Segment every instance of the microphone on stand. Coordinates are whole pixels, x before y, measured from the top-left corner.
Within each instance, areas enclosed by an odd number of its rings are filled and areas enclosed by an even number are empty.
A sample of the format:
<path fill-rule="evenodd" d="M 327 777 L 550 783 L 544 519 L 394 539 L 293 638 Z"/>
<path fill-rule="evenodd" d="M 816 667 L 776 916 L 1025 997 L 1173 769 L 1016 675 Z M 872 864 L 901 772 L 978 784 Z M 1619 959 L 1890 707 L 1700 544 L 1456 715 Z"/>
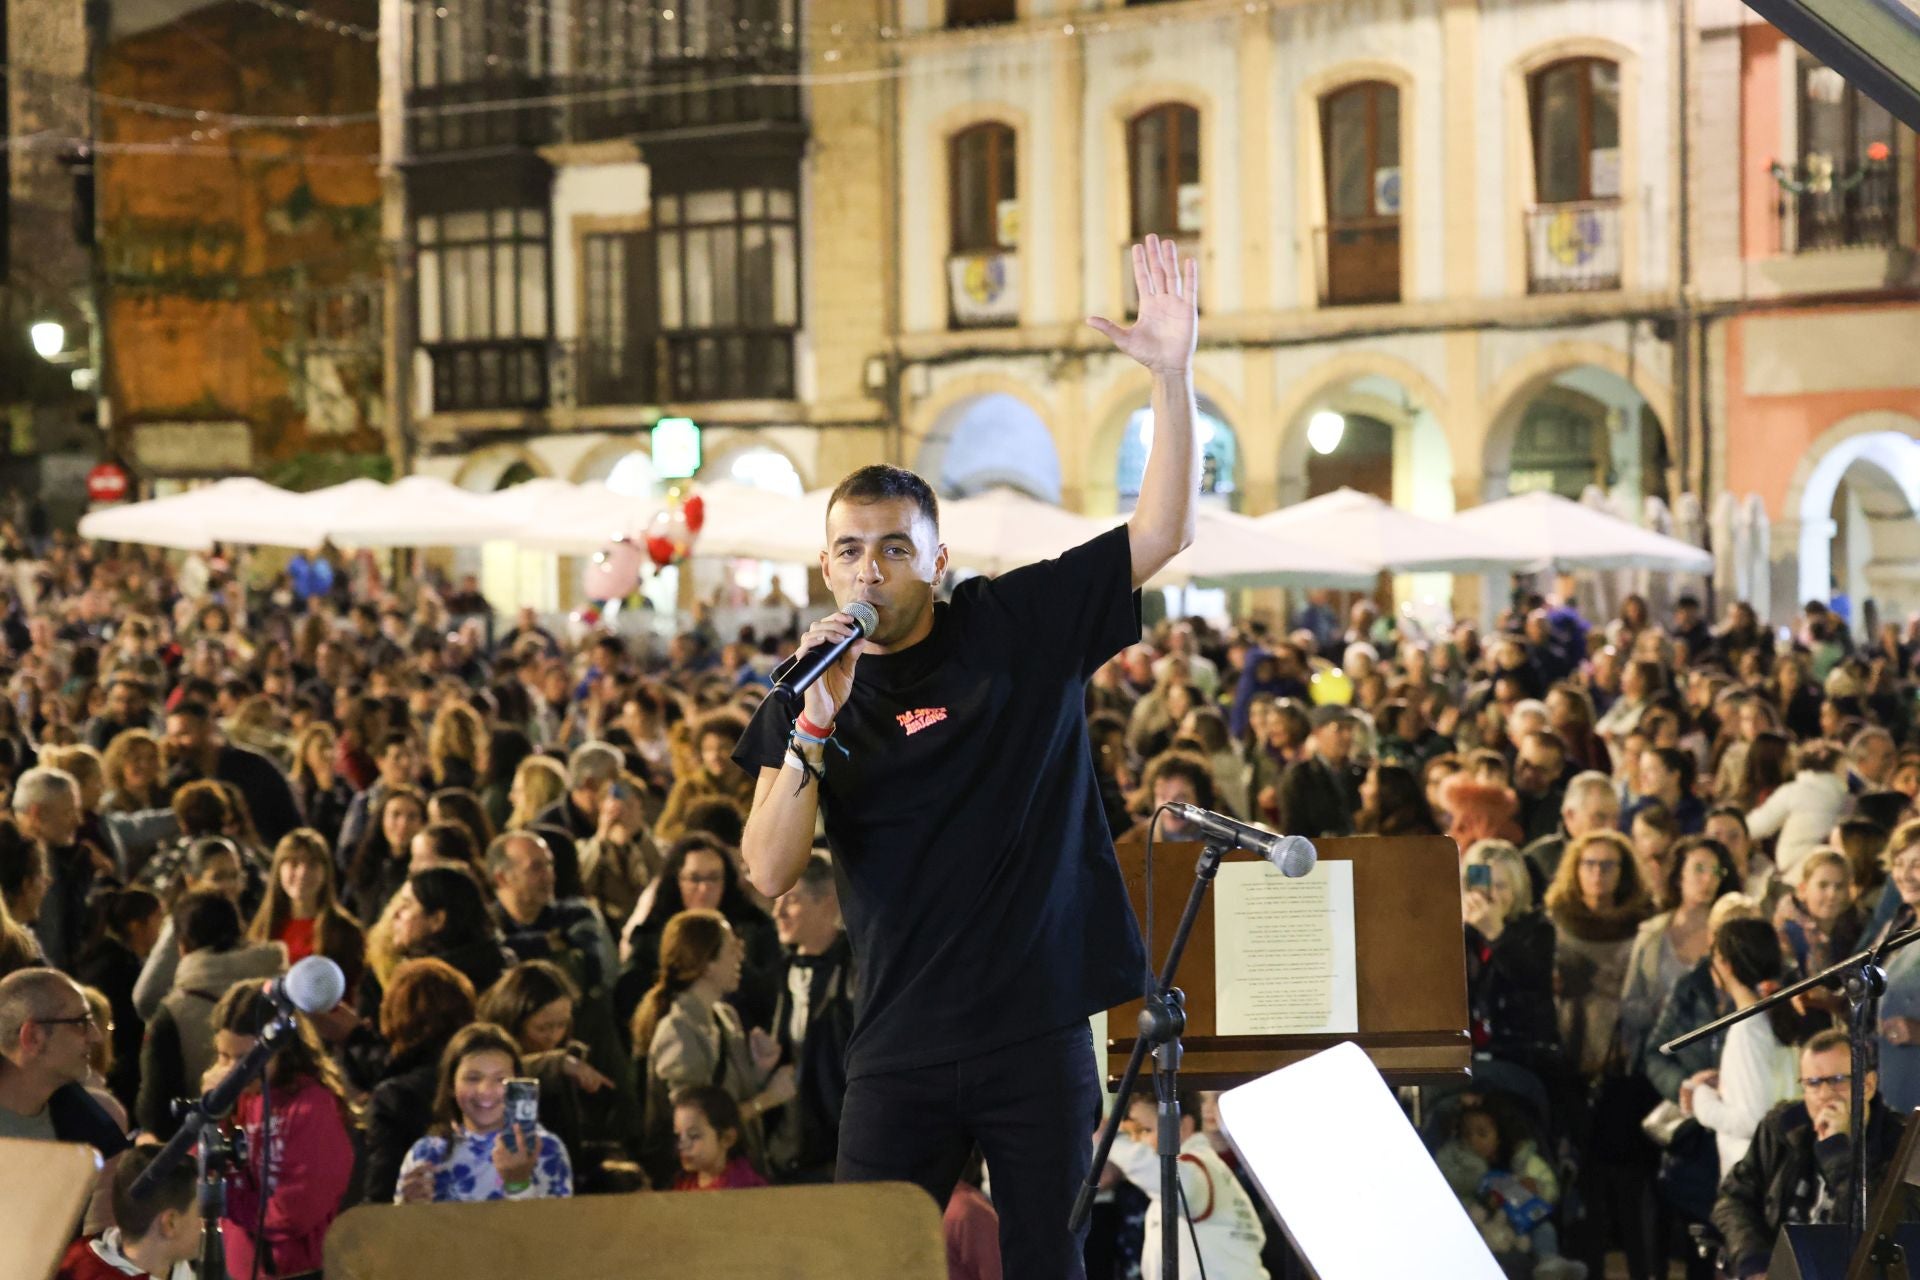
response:
<path fill-rule="evenodd" d="M 335 961 L 322 956 L 310 955 L 293 965 L 287 972 L 266 984 L 264 994 L 282 1014 L 296 1011 L 312 1015 L 327 1012 L 336 1007 L 344 996 L 346 986 L 343 972 Z"/>
<path fill-rule="evenodd" d="M 1317 863 L 1317 851 L 1311 841 L 1301 836 L 1275 834 L 1194 805 L 1174 802 L 1167 808 L 1188 824 L 1199 829 L 1215 841 L 1258 854 L 1290 879 L 1308 874 Z"/>

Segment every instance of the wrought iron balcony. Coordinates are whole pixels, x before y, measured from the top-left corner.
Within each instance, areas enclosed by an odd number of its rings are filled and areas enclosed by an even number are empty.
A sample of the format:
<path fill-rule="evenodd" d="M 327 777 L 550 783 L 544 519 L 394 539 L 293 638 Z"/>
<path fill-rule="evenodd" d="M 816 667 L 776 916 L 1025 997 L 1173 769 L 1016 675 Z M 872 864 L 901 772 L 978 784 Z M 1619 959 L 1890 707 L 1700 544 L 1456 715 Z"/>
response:
<path fill-rule="evenodd" d="M 1523 213 L 1527 251 L 1529 292 L 1536 294 L 1618 290 L 1621 282 L 1622 247 L 1621 242 L 1622 214 L 1618 198 L 1550 204 L 1536 207 Z"/>

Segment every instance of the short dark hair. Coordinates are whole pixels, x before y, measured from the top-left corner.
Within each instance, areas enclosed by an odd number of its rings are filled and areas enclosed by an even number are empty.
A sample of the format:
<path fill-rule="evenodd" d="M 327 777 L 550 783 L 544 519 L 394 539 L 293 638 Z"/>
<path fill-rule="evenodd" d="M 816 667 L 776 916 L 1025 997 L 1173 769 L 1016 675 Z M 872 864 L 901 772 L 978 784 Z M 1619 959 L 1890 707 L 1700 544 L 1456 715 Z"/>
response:
<path fill-rule="evenodd" d="M 393 730 L 386 733 L 381 739 L 378 745 L 377 756 L 383 756 L 389 751 L 397 747 L 411 749 L 412 745 L 412 738 L 405 730 Z"/>
<path fill-rule="evenodd" d="M 185 894 L 174 907 L 172 917 L 176 935 L 189 952 L 207 949 L 222 951 L 230 949 L 241 940 L 242 925 L 238 908 L 221 893 L 211 890 L 197 890 Z"/>
<path fill-rule="evenodd" d="M 803 866 L 794 887 L 804 889 L 809 896 L 815 898 L 835 895 L 837 891 L 833 863 L 829 855 L 819 852 L 812 852 Z"/>
<path fill-rule="evenodd" d="M 171 717 L 179 717 L 208 723 L 212 718 L 206 703 L 193 698 L 183 698 L 166 713 Z"/>
<path fill-rule="evenodd" d="M 147 1195 L 136 1198 L 132 1195 L 133 1184 L 160 1154 L 159 1146 L 136 1146 L 122 1155 L 113 1171 L 111 1197 L 114 1220 L 127 1240 L 137 1240 L 147 1235 L 161 1214 L 169 1210 L 184 1213 L 193 1205 L 196 1195 L 197 1170 L 193 1162 L 180 1159 L 160 1175 Z"/>
<path fill-rule="evenodd" d="M 15 823 L 9 820 L 0 820 L 0 897 L 17 898 L 31 881 L 47 875 L 48 871 L 45 855 L 37 843 L 26 838 Z"/>
<path fill-rule="evenodd" d="M 908 469 L 885 464 L 875 464 L 858 469 L 847 476 L 834 488 L 827 505 L 829 516 L 834 506 L 843 501 L 869 503 L 899 499 L 909 499 L 937 530 L 939 522 L 938 499 L 933 489 L 922 477 Z"/>

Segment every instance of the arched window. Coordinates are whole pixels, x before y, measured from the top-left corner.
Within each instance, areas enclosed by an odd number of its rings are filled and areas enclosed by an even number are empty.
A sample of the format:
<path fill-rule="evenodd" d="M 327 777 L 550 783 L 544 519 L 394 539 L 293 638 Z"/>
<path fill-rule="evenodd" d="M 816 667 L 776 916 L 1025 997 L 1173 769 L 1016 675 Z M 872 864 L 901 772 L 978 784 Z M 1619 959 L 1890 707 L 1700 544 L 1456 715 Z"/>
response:
<path fill-rule="evenodd" d="M 991 252 L 1015 248 L 1018 232 L 1017 199 L 1017 141 L 1015 131 L 1004 123 L 988 122 L 970 127 L 952 137 L 949 150 L 952 247 L 954 253 Z"/>
<path fill-rule="evenodd" d="M 1324 301 L 1334 304 L 1397 301 L 1400 296 L 1400 236 L 1401 184 L 1398 87 L 1386 82 L 1368 81 L 1347 85 L 1329 93 L 1320 101 L 1327 223 Z"/>
<path fill-rule="evenodd" d="M 1583 56 L 1556 62 L 1534 73 L 1529 80 L 1530 115 L 1532 124 L 1537 202 L 1545 204 L 1617 199 L 1620 195 L 1619 67 L 1614 61 Z"/>
<path fill-rule="evenodd" d="M 1182 103 L 1161 103 L 1144 110 L 1129 120 L 1127 138 L 1131 200 L 1131 235 L 1136 240 L 1148 234 L 1179 238 L 1198 236 L 1203 226 L 1200 179 L 1199 111 Z"/>

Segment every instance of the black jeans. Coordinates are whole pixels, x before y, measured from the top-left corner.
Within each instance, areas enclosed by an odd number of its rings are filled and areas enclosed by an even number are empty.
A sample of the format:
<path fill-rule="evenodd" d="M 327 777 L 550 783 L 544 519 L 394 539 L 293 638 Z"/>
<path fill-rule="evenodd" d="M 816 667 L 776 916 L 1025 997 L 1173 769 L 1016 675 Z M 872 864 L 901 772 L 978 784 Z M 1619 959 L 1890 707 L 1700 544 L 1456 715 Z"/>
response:
<path fill-rule="evenodd" d="M 1066 1222 L 1090 1165 L 1101 1090 L 1087 1022 L 1078 1022 L 990 1053 L 933 1066 L 859 1077 L 849 1082 L 841 1119 L 837 1179 L 842 1182 L 903 1181 L 921 1185 L 943 1211 L 976 1142 L 985 1156 L 999 1219 L 1003 1274 L 1006 1280 L 1084 1280 L 1084 1232 L 1070 1233 Z"/>

